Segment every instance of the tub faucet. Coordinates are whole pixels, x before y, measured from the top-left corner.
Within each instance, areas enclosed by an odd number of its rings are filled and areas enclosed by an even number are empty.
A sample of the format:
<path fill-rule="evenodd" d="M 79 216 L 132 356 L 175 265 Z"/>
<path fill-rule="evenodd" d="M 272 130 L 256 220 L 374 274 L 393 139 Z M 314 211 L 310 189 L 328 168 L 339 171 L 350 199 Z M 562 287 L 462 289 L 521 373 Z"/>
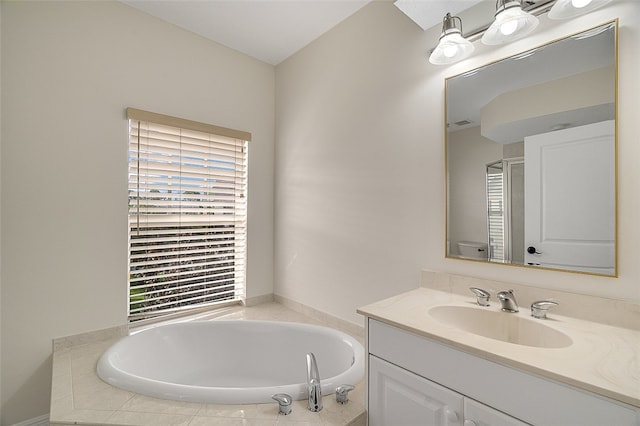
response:
<path fill-rule="evenodd" d="M 346 404 L 348 401 L 348 393 L 356 388 L 352 385 L 344 384 L 346 385 L 341 385 L 337 387 L 335 392 L 336 398 L 336 402 L 340 404 Z"/>
<path fill-rule="evenodd" d="M 318 371 L 317 362 L 314 354 L 309 352 L 306 356 L 307 368 L 307 377 L 308 399 L 308 409 L 313 412 L 317 412 L 321 411 L 323 407 L 322 400 L 322 395 L 320 377 Z"/>
<path fill-rule="evenodd" d="M 512 289 L 507 291 L 502 291 L 496 294 L 502 305 L 502 311 L 507 312 L 514 313 L 519 311 L 518 306 Z"/>

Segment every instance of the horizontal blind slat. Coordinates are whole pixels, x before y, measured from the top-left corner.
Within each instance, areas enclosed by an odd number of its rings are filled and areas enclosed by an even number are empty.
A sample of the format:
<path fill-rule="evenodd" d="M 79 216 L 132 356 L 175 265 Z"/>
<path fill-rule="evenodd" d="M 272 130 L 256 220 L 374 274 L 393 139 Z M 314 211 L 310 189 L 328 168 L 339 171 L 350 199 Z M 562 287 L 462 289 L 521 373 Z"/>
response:
<path fill-rule="evenodd" d="M 229 293 L 235 290 L 233 283 L 222 285 L 215 289 L 215 292 L 205 287 L 201 284 L 194 284 L 180 294 L 183 298 L 188 297 L 192 297 L 193 295 L 205 293 L 205 297 L 208 294 L 214 294 Z M 175 297 L 170 288 L 166 290 L 160 290 L 144 293 L 149 299 L 154 301 L 171 299 Z"/>
<path fill-rule="evenodd" d="M 162 275 L 167 277 L 174 276 L 188 275 L 196 272 L 204 274 L 208 271 L 220 270 L 234 266 L 242 262 L 242 259 L 237 259 L 231 251 L 226 257 L 220 256 L 216 257 L 200 256 L 194 256 L 188 259 L 189 263 L 177 263 L 174 261 L 141 261 L 132 263 L 130 269 L 130 275 L 140 275 L 140 277 L 131 277 L 131 281 L 138 280 L 144 280 L 155 276 Z"/>
<path fill-rule="evenodd" d="M 213 223 L 220 225 L 232 226 L 245 221 L 245 218 L 239 217 L 239 215 L 217 215 L 187 216 L 186 218 L 177 214 L 166 214 L 155 217 L 151 215 L 147 215 L 139 219 L 141 224 L 150 224 L 165 225 L 169 224 L 174 225 L 191 226 L 199 224 Z M 134 224 L 138 222 L 130 218 L 130 224 Z M 132 206 L 129 208 L 133 209 L 136 207 Z"/>
<path fill-rule="evenodd" d="M 203 244 L 197 243 L 193 245 L 193 249 L 184 247 L 183 245 L 175 244 L 171 241 L 160 246 L 156 244 L 137 244 L 131 248 L 131 261 L 138 261 L 138 259 L 146 259 L 154 256 L 158 257 L 161 255 L 167 259 L 179 258 L 181 256 L 196 256 L 200 254 L 206 255 L 213 259 L 235 253 L 239 255 L 245 251 L 245 244 L 234 241 L 217 243 L 215 250 Z M 150 263 L 152 260 L 144 260 Z"/>
<path fill-rule="evenodd" d="M 135 235 L 131 237 L 137 242 L 153 242 L 176 241 L 188 241 L 196 239 L 196 235 L 205 235 L 207 240 L 216 241 L 229 238 L 238 233 L 238 226 L 230 227 L 219 230 L 211 231 L 206 231 L 206 228 L 198 226 L 189 226 L 188 232 L 182 231 L 177 231 L 175 227 L 168 228 L 164 225 L 156 228 L 140 228 L 132 227 L 131 230 Z"/>
<path fill-rule="evenodd" d="M 244 173 L 245 167 L 236 163 L 228 163 L 220 164 L 196 162 L 192 164 L 180 163 L 168 160 L 164 161 L 160 160 L 151 161 L 148 159 L 140 159 L 140 164 L 133 167 L 130 171 L 130 179 L 134 179 L 153 178 L 153 180 L 164 179 L 176 179 L 184 177 L 188 177 L 213 184 L 218 180 L 228 181 L 229 180 L 238 179 L 239 173 Z M 138 158 L 132 158 L 131 161 L 138 161 Z"/>
<path fill-rule="evenodd" d="M 168 308 L 174 309 L 180 306 L 189 305 L 197 306 L 199 304 L 216 301 L 222 301 L 231 300 L 235 294 L 234 290 L 226 292 L 188 298 L 182 298 L 178 301 L 172 300 L 169 302 L 155 304 L 156 309 L 151 310 L 147 308 L 134 308 L 130 310 L 131 314 L 134 314 L 142 312 L 154 312 L 161 311 Z"/>
<path fill-rule="evenodd" d="M 137 294 L 145 295 L 154 294 L 160 292 L 169 292 L 177 288 L 181 290 L 188 290 L 193 287 L 201 286 L 205 283 L 213 289 L 219 290 L 219 288 L 232 285 L 236 288 L 235 282 L 228 277 L 220 277 L 220 278 L 213 280 L 197 282 L 185 280 L 176 280 L 168 281 L 161 286 L 141 283 L 132 288 L 140 292 Z M 214 287 L 210 285 L 214 283 Z"/>

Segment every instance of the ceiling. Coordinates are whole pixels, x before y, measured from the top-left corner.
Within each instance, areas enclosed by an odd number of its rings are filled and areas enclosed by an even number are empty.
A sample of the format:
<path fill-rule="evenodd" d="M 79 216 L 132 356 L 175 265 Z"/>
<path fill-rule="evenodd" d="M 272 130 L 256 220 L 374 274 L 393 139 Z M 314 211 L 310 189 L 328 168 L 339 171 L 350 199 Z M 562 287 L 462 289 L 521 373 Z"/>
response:
<path fill-rule="evenodd" d="M 120 0 L 125 4 L 265 62 L 275 66 L 368 4 L 371 0 Z M 457 13 L 482 0 L 397 0 L 395 5 L 425 30 L 440 22 L 447 12 Z"/>
<path fill-rule="evenodd" d="M 121 0 L 123 3 L 221 44 L 273 65 L 278 64 L 363 7 L 372 0 L 134 0 Z"/>

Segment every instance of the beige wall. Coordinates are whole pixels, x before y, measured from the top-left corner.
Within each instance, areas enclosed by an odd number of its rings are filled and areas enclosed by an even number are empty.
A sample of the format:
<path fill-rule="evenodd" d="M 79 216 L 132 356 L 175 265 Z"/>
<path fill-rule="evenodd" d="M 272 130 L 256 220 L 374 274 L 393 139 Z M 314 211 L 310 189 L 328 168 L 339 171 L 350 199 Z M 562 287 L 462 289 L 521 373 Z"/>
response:
<path fill-rule="evenodd" d="M 551 22 L 543 16 L 539 28 L 530 37 L 505 46 L 489 47 L 477 42 L 475 56 L 448 67 L 431 66 L 427 60 L 428 50 L 437 42 L 440 26 L 424 32 L 389 2 L 373 2 L 276 68 L 277 91 L 276 126 L 276 293 L 359 324 L 363 320 L 355 312 L 357 307 L 418 286 L 420 269 L 425 268 L 613 298 L 640 300 L 640 265 L 638 258 L 640 191 L 638 128 L 640 55 L 640 1 L 622 0 L 585 16 L 562 22 Z M 444 259 L 445 215 L 443 131 L 444 78 L 616 18 L 620 17 L 619 122 L 619 279 Z"/>
<path fill-rule="evenodd" d="M 486 165 L 503 159 L 503 145 L 482 137 L 480 133 L 480 125 L 450 133 L 448 137 L 448 143 L 449 149 L 447 153 L 449 186 L 450 190 L 448 194 L 449 216 L 447 224 L 449 228 L 448 237 L 451 243 L 452 253 L 459 254 L 455 243 L 459 241 L 472 241 L 484 243 L 488 242 L 487 215 L 486 178 Z"/>
<path fill-rule="evenodd" d="M 421 268 L 427 264 L 430 247 L 441 238 L 440 228 L 442 200 L 442 129 L 434 126 L 442 122 L 440 102 L 435 110 L 429 104 L 440 97 L 437 83 L 430 78 L 423 31 L 389 2 L 373 2 L 276 68 L 276 293 L 355 323 L 363 322 L 354 310 L 359 306 L 417 286 Z M 438 244 L 438 255 L 442 256 L 444 248 Z M 428 132 L 427 123 L 434 124 Z"/>
<path fill-rule="evenodd" d="M 127 228 L 127 125 L 124 110 L 130 106 L 252 132 L 250 149 L 249 242 L 248 297 L 272 294 L 274 111 L 274 67 L 250 58 L 144 14 L 118 2 L 2 2 L 2 228 L 2 336 L 2 425 L 6 425 L 48 413 L 49 407 L 51 338 L 124 324 L 126 320 Z"/>

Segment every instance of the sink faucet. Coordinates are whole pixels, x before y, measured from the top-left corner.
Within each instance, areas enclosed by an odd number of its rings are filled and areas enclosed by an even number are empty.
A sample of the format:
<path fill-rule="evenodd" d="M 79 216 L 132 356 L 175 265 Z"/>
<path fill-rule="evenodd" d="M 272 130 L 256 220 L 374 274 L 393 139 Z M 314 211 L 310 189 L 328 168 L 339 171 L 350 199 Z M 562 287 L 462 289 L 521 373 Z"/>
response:
<path fill-rule="evenodd" d="M 309 352 L 306 356 L 307 368 L 307 377 L 308 399 L 308 409 L 313 412 L 317 412 L 321 411 L 323 407 L 322 400 L 322 395 L 320 377 L 318 371 L 317 362 L 314 354 Z"/>
<path fill-rule="evenodd" d="M 519 311 L 518 306 L 512 289 L 507 291 L 502 291 L 496 294 L 501 303 L 502 307 L 501 311 L 507 312 L 514 313 Z"/>

